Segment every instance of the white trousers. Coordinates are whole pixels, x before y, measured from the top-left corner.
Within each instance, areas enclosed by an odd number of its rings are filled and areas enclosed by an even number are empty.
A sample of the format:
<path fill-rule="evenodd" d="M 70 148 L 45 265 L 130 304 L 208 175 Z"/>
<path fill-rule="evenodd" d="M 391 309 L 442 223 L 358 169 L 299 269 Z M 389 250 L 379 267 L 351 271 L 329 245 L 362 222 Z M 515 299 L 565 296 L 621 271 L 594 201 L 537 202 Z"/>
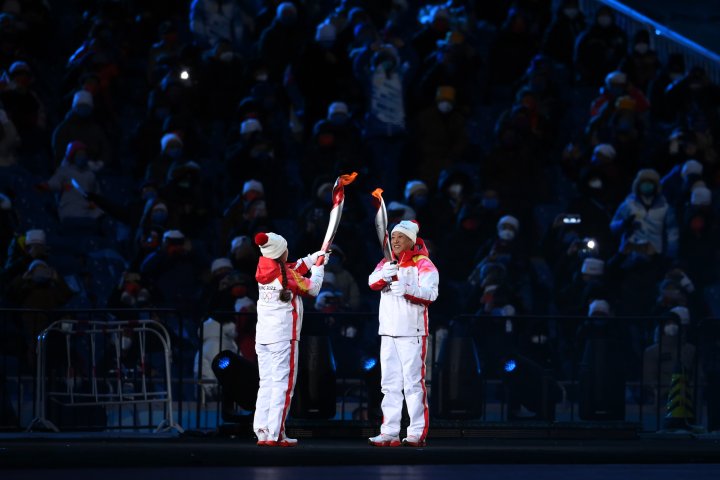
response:
<path fill-rule="evenodd" d="M 268 440 L 278 440 L 285 437 L 285 422 L 290 406 L 294 390 L 297 375 L 298 341 L 284 341 L 270 344 L 255 344 L 259 369 L 259 387 L 254 417 L 253 428 L 256 433 L 263 430 L 268 432 Z"/>
<path fill-rule="evenodd" d="M 408 436 L 415 436 L 423 440 L 427 437 L 429 418 L 425 380 L 426 369 L 425 364 L 427 349 L 427 337 L 399 337 L 381 336 L 380 360 L 381 364 L 381 390 L 384 396 L 382 401 L 383 421 L 381 428 L 381 433 L 395 436 L 399 436 L 403 404 L 403 394 L 407 405 L 410 423 L 407 429 Z"/>

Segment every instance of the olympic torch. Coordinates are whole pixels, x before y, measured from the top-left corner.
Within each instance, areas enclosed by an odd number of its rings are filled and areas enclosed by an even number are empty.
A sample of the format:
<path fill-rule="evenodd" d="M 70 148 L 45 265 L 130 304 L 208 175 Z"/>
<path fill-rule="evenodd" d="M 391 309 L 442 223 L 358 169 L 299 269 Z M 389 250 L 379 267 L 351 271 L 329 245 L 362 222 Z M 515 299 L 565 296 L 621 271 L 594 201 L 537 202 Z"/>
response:
<path fill-rule="evenodd" d="M 372 193 L 373 199 L 373 203 L 377 210 L 375 218 L 375 227 L 377 236 L 382 248 L 383 254 L 386 260 L 394 262 L 392 252 L 389 241 L 389 237 L 387 229 L 388 221 L 386 207 L 382 196 L 383 190 L 380 188 L 376 188 Z M 397 277 L 393 276 L 392 280 L 396 281 Z"/>
<path fill-rule="evenodd" d="M 328 252 L 338 228 L 340 221 L 345 198 L 344 191 L 344 186 L 348 185 L 354 181 L 357 176 L 356 171 L 348 175 L 340 175 L 335 182 L 332 192 L 332 197 L 333 205 L 330 214 L 328 227 L 322 244 L 321 251 Z M 317 259 L 316 265 L 321 265 L 324 261 L 324 255 Z"/>

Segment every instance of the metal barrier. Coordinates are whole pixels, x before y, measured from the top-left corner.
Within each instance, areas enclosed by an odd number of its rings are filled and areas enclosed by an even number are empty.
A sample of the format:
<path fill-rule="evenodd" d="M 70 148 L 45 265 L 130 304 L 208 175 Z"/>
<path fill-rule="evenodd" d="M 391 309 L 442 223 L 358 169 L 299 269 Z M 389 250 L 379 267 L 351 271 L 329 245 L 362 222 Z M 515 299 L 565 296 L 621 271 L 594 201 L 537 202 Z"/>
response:
<path fill-rule="evenodd" d="M 197 350 L 203 347 L 196 334 L 202 338 L 200 315 L 185 314 L 195 327 L 183 327 L 177 320 L 183 312 L 165 310 L 149 311 L 154 320 L 95 320 L 108 317 L 109 310 L 44 312 L 53 320 L 39 339 L 35 360 L 29 363 L 34 372 L 28 375 L 27 367 L 15 367 L 15 362 L 28 363 L 16 352 L 0 352 L 0 401 L 10 404 L 16 415 L 4 418 L 0 411 L 0 425 L 15 429 L 29 424 L 32 429 L 54 429 L 48 424 L 53 418 L 48 406 L 69 405 L 66 409 L 82 409 L 85 404 L 110 411 L 115 407 L 126 411 L 161 402 L 163 415 L 160 427 L 180 430 L 180 424 L 198 430 L 214 430 L 221 422 L 221 401 L 205 402 L 201 391 L 211 380 L 203 377 L 201 364 L 196 374 L 190 367 Z M 504 422 L 508 420 L 508 384 L 503 372 L 494 372 L 490 365 L 511 353 L 524 353 L 517 347 L 520 334 L 533 325 L 542 325 L 558 348 L 557 355 L 562 364 L 553 374 L 565 395 L 557 402 L 558 414 L 554 422 L 579 422 L 581 349 L 576 340 L 577 327 L 591 320 L 586 317 L 527 316 L 503 318 L 466 315 L 445 319 L 431 313 L 431 334 L 427 376 L 431 407 L 438 398 L 433 398 L 443 366 L 439 360 L 445 339 L 466 335 L 476 342 L 482 369 L 483 392 L 481 414 L 465 416 L 469 422 Z M 370 379 L 368 373 L 377 373 L 379 348 L 376 312 L 323 314 L 307 312 L 302 336 L 325 335 L 329 337 L 337 360 L 336 415 L 332 420 L 337 423 L 375 419 L 379 395 L 378 378 Z M 644 351 L 655 342 L 653 337 L 659 321 L 657 317 L 609 317 L 608 321 L 623 327 L 628 355 L 622 369 L 635 372 L 626 379 L 623 400 L 628 412 L 622 419 L 639 424 L 642 431 L 655 431 L 663 428 L 669 380 L 658 364 L 642 379 Z M 156 343 L 138 356 L 154 355 L 161 372 L 152 376 L 145 366 L 127 374 L 124 383 L 117 356 L 123 332 L 131 334 L 138 350 L 151 336 Z M 707 319 L 701 323 L 714 327 L 710 331 L 701 326 L 690 332 L 697 345 L 693 371 L 701 372 L 700 361 L 711 356 L 713 365 L 720 362 L 720 352 L 702 347 L 720 324 L 717 320 Z M 706 383 L 702 375 L 690 379 L 699 424 L 707 420 Z M 103 429 L 129 428 L 146 430 L 150 425 L 140 424 L 144 417 L 133 412 L 133 417 L 123 424 L 120 413 L 106 424 L 94 426 Z M 506 351 L 495 347 L 501 345 L 483 330 L 493 325 L 504 333 L 506 320 L 513 322 Z M 5 317 L 0 317 L 0 332 L 6 331 L 5 323 L 19 320 L 24 311 L 4 310 Z M 86 358 L 87 374 L 80 374 L 75 361 L 79 357 Z M 664 356 L 665 347 L 659 343 L 658 357 Z M 52 385 L 52 378 L 61 379 L 62 386 Z M 116 313 L 130 319 L 131 312 Z M 662 392 L 651 399 L 648 392 Z M 351 336 L 348 327 L 359 330 Z M 74 320 L 59 320 L 69 316 Z"/>
<path fill-rule="evenodd" d="M 616 24 L 626 32 L 630 39 L 639 30 L 646 30 L 650 33 L 651 47 L 655 49 L 661 61 L 667 62 L 669 56 L 674 53 L 679 53 L 684 56 L 687 70 L 695 66 L 702 67 L 715 84 L 720 84 L 720 56 L 706 48 L 630 8 L 616 0 L 580 0 L 580 6 L 590 23 L 598 8 L 604 5 L 609 7 L 615 11 Z"/>
<path fill-rule="evenodd" d="M 38 335 L 36 352 L 37 358 L 36 389 L 35 393 L 37 417 L 29 425 L 28 430 L 38 429 L 60 431 L 47 417 L 47 405 L 50 400 L 67 407 L 117 406 L 120 410 L 124 406 L 160 403 L 164 404 L 165 416 L 154 432 L 173 430 L 183 431 L 182 427 L 174 421 L 171 382 L 171 344 L 168 332 L 162 324 L 153 320 L 109 321 L 58 320 L 52 323 Z M 65 389 L 61 391 L 46 388 L 49 381 L 47 364 L 49 341 L 53 333 L 64 340 L 66 364 L 64 381 Z M 74 350 L 80 347 L 72 341 L 79 338 L 88 339 L 90 365 L 86 377 L 89 384 L 89 392 L 76 391 L 77 384 L 85 378 L 77 373 Z M 147 336 L 153 337 L 161 345 L 164 367 L 160 389 L 154 390 L 156 383 L 148 363 Z M 130 369 L 134 376 L 131 383 L 127 377 L 128 369 L 121 359 L 125 338 L 132 342 L 137 337 L 137 358 L 133 358 L 133 363 L 137 363 L 137 368 Z M 100 375 L 99 366 L 106 363 L 99 355 L 112 355 L 111 363 L 104 376 Z M 139 385 L 139 391 L 135 392 L 135 385 Z"/>

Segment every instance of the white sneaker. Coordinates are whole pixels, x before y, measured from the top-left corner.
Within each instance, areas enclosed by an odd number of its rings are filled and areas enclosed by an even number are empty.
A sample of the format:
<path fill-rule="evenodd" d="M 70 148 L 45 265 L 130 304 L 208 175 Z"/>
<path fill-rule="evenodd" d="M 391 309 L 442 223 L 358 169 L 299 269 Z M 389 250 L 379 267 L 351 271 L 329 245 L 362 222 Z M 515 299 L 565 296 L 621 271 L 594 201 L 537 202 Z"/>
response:
<path fill-rule="evenodd" d="M 402 445 L 412 447 L 424 447 L 427 445 L 425 440 L 420 437 L 412 435 L 408 435 L 407 437 L 402 440 Z"/>
<path fill-rule="evenodd" d="M 257 437 L 257 443 L 255 443 L 259 446 L 267 446 L 268 438 L 268 431 L 264 429 L 261 429 L 255 432 Z"/>
<path fill-rule="evenodd" d="M 374 446 L 381 447 L 397 447 L 401 445 L 400 441 L 399 436 L 394 436 L 382 433 L 374 437 L 368 439 L 369 444 Z"/>

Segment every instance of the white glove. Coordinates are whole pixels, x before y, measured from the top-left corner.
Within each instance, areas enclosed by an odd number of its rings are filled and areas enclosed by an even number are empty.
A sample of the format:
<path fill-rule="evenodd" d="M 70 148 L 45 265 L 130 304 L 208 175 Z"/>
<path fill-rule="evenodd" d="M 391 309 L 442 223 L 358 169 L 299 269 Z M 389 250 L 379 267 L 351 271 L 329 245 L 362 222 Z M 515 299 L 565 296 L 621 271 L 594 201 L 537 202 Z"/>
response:
<path fill-rule="evenodd" d="M 395 281 L 390 284 L 390 289 L 392 294 L 400 297 L 405 295 L 406 291 L 406 286 L 403 282 L 399 281 Z"/>
<path fill-rule="evenodd" d="M 397 276 L 398 272 L 398 267 L 397 263 L 385 262 L 381 268 L 382 278 L 387 282 L 391 281 L 392 278 Z"/>
<path fill-rule="evenodd" d="M 323 265 L 327 264 L 329 260 L 330 252 L 329 252 L 318 251 L 313 253 L 308 256 L 311 265 L 315 265 L 318 260 L 319 257 L 324 256 L 324 260 Z"/>

